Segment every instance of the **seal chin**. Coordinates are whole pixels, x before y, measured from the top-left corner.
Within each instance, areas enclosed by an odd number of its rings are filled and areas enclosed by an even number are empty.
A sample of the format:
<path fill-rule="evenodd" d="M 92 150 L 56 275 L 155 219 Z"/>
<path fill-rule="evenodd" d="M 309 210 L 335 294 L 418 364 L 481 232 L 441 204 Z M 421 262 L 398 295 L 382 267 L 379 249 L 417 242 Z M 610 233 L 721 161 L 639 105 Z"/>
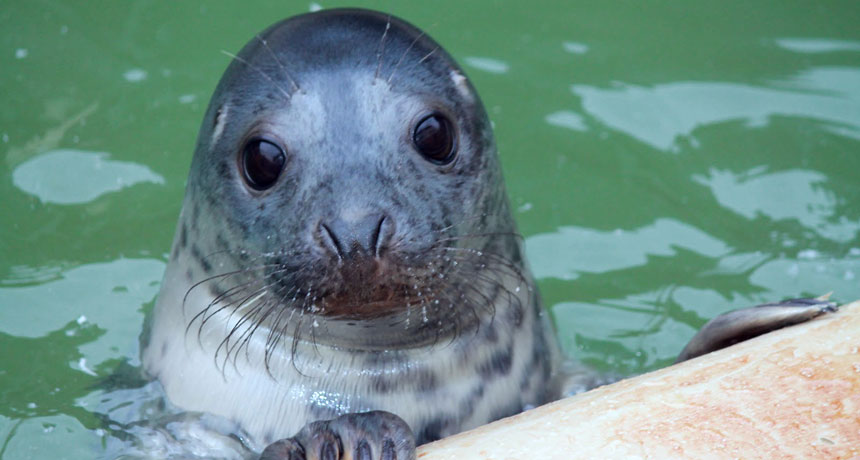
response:
<path fill-rule="evenodd" d="M 353 320 L 369 320 L 389 316 L 393 314 L 405 311 L 409 304 L 418 300 L 398 294 L 395 289 L 385 286 L 375 286 L 360 295 L 356 295 L 354 290 L 347 290 L 321 299 L 321 314 L 331 318 Z"/>

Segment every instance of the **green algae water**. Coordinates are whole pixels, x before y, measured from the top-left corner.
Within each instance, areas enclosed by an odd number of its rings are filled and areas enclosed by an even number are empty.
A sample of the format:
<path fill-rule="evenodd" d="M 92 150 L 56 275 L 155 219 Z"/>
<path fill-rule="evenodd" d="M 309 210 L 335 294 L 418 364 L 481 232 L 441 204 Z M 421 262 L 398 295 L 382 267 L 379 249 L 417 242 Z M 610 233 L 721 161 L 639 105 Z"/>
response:
<path fill-rule="evenodd" d="M 446 47 L 462 65 L 477 88 L 494 123 L 508 189 L 533 270 L 566 352 L 599 369 L 621 375 L 637 374 L 669 364 L 698 327 L 721 311 L 767 301 L 832 292 L 837 301 L 860 299 L 860 3 L 855 1 L 701 2 L 424 2 L 364 1 L 349 4 L 388 11 L 420 26 Z M 229 60 L 221 51 L 235 52 L 259 30 L 286 16 L 343 3 L 266 1 L 227 5 L 210 2 L 35 2 L 0 0 L 0 459 L 113 457 L 131 429 L 118 421 L 135 400 L 135 373 L 144 314 L 152 306 L 166 262 L 198 128 L 210 94 Z"/>

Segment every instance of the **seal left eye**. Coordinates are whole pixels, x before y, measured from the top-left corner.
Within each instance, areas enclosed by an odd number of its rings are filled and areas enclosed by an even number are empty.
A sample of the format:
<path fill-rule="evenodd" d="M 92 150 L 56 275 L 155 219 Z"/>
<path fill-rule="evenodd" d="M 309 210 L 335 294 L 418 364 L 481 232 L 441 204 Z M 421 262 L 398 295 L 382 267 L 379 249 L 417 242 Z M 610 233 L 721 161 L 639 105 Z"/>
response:
<path fill-rule="evenodd" d="M 243 150 L 242 157 L 242 163 L 245 180 L 250 187 L 259 191 L 265 190 L 273 186 L 282 172 L 286 159 L 285 153 L 283 149 L 277 145 L 269 141 L 262 139 L 252 139 L 246 143 Z"/>
<path fill-rule="evenodd" d="M 440 113 L 436 112 L 426 116 L 418 122 L 413 131 L 413 143 L 416 149 L 427 159 L 433 163 L 440 165 L 448 164 L 456 157 L 455 141 L 454 137 L 455 131 L 449 119 Z"/>

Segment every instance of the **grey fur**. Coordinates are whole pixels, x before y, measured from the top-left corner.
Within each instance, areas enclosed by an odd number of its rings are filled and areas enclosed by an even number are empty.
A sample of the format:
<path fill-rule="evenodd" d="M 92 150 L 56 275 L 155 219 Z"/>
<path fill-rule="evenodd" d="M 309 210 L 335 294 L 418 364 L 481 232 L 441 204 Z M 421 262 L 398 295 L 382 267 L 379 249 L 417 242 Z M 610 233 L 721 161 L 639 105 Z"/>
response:
<path fill-rule="evenodd" d="M 490 124 L 477 94 L 449 55 L 421 31 L 398 19 L 365 10 L 330 10 L 292 18 L 274 25 L 249 42 L 230 64 L 212 98 L 200 131 L 177 233 L 143 361 L 147 371 L 161 381 L 171 402 L 186 409 L 212 412 L 237 422 L 252 449 L 294 434 L 309 422 L 372 409 L 388 410 L 406 419 L 421 443 L 477 426 L 551 399 L 549 377 L 558 353 L 522 255 L 522 244 L 509 210 Z M 353 271 L 319 228 L 379 215 L 388 219 L 380 263 L 386 276 L 377 278 Z M 256 135 L 268 135 L 287 146 L 287 166 L 274 187 L 260 194 L 244 185 L 237 157 L 247 139 Z M 427 161 L 411 146 L 413 124 L 434 110 L 445 114 L 456 124 L 458 157 L 451 165 L 439 166 Z M 380 291 L 394 297 L 394 306 L 374 310 Z"/>

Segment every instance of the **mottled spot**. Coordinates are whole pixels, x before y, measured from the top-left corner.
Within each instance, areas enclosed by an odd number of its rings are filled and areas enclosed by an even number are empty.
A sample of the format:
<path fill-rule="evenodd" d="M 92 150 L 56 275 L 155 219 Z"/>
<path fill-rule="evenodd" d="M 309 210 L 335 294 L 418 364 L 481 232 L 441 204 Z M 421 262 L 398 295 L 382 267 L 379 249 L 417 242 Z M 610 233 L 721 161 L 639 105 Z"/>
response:
<path fill-rule="evenodd" d="M 188 237 L 188 231 L 187 226 L 185 222 L 182 222 L 181 227 L 180 235 L 179 248 L 183 249 L 187 247 Z"/>
<path fill-rule="evenodd" d="M 212 271 L 212 267 L 210 262 L 204 257 L 196 243 L 191 245 L 191 254 L 194 259 L 198 262 L 203 270 L 206 274 L 210 274 Z"/>
<path fill-rule="evenodd" d="M 229 249 L 230 246 L 223 232 L 218 232 L 217 236 L 216 237 L 216 245 L 219 250 L 222 250 Z"/>
<path fill-rule="evenodd" d="M 438 386 L 438 380 L 437 375 L 427 369 L 418 373 L 417 377 L 417 387 L 418 391 L 423 392 L 429 392 L 435 390 Z"/>
<path fill-rule="evenodd" d="M 448 434 L 448 430 L 450 426 L 457 426 L 454 422 L 454 418 L 450 416 L 441 416 L 428 420 L 416 433 L 416 440 L 417 444 L 422 444 L 440 439 L 444 436 Z"/>
<path fill-rule="evenodd" d="M 196 200 L 193 200 L 191 216 L 191 229 L 196 230 L 200 215 L 200 207 Z"/>
<path fill-rule="evenodd" d="M 510 372 L 512 364 L 512 354 L 510 349 L 501 349 L 491 354 L 490 358 L 478 366 L 479 373 L 483 378 L 488 379 L 497 376 L 507 375 Z"/>
<path fill-rule="evenodd" d="M 498 342 L 499 337 L 497 329 L 497 325 L 495 323 L 491 323 L 491 324 L 484 326 L 482 330 L 483 332 L 483 337 L 486 342 L 490 344 L 494 344 Z"/>

